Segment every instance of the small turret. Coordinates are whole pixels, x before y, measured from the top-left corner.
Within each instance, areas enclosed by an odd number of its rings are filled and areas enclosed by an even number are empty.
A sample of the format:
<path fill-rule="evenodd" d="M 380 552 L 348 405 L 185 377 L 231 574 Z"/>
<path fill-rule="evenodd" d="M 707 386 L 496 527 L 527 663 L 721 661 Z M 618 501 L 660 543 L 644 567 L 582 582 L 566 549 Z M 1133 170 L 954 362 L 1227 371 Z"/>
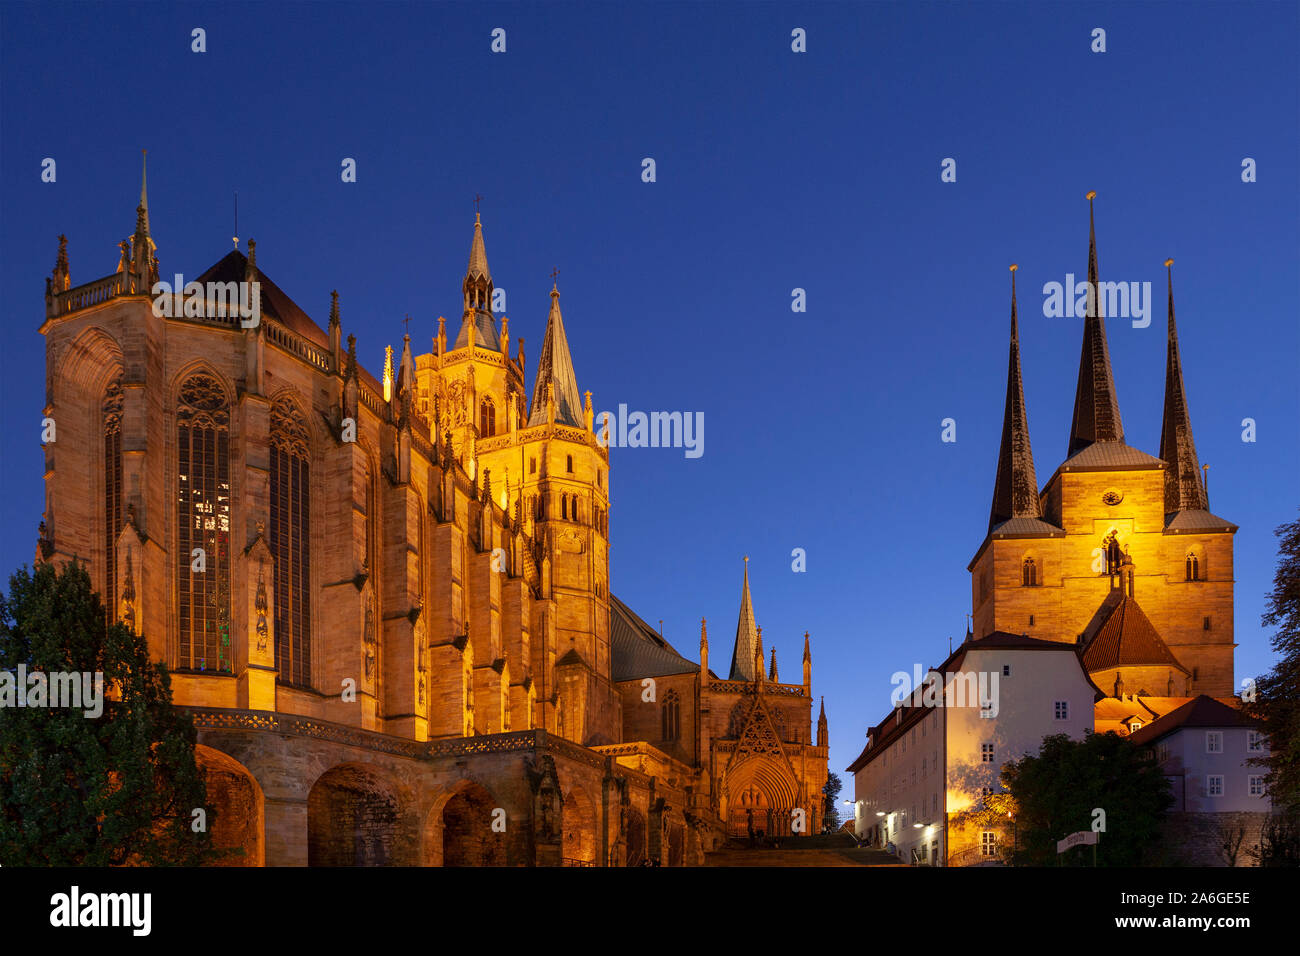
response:
<path fill-rule="evenodd" d="M 817 727 L 817 747 L 823 748 L 828 746 L 828 725 L 824 707 L 824 697 L 822 697 Z"/>
<path fill-rule="evenodd" d="M 805 643 L 803 655 L 803 684 L 805 696 L 810 696 L 811 674 L 810 638 L 809 632 L 805 631 Z"/>
<path fill-rule="evenodd" d="M 701 622 L 700 649 L 700 672 L 702 682 L 707 680 L 708 674 L 708 647 L 707 626 L 706 619 L 702 617 Z"/>
<path fill-rule="evenodd" d="M 779 678 L 777 666 L 775 646 L 773 645 L 771 649 L 771 661 L 769 673 L 769 681 L 773 683 L 779 683 Z"/>

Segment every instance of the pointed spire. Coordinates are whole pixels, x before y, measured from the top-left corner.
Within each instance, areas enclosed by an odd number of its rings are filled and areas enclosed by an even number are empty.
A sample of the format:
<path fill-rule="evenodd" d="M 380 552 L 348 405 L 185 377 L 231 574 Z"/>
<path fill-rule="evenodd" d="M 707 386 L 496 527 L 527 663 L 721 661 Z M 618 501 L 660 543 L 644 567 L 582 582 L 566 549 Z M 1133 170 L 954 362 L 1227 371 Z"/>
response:
<path fill-rule="evenodd" d="M 1186 397 L 1176 325 L 1172 285 L 1172 258 L 1165 262 L 1168 272 L 1168 333 L 1164 407 L 1159 456 L 1166 462 L 1165 481 L 1165 513 L 1170 514 L 1184 510 L 1208 510 L 1208 501 L 1202 481 L 1202 475 L 1194 444 Z"/>
<path fill-rule="evenodd" d="M 822 697 L 817 727 L 817 747 L 828 747 L 828 724 L 824 708 L 824 697 Z"/>
<path fill-rule="evenodd" d="M 142 183 L 140 199 L 138 210 L 138 224 L 143 227 L 143 233 L 146 237 L 150 234 L 147 193 L 147 150 L 142 150 Z"/>
<path fill-rule="evenodd" d="M 402 417 L 408 422 L 413 404 L 415 381 L 415 369 L 410 347 L 410 335 L 404 333 L 403 348 L 398 369 L 396 389 L 400 401 Z"/>
<path fill-rule="evenodd" d="M 329 326 L 332 330 L 340 325 L 340 315 L 338 301 L 338 293 L 336 289 L 330 292 L 331 302 L 329 317 Z"/>
<path fill-rule="evenodd" d="M 709 645 L 708 647 L 707 626 L 706 619 L 702 617 L 701 622 L 700 647 L 700 671 L 702 679 L 707 679 L 709 670 L 708 661 Z"/>
<path fill-rule="evenodd" d="M 773 645 L 771 649 L 771 660 L 769 672 L 769 681 L 775 683 L 779 683 L 778 671 L 777 667 L 775 646 Z"/>
<path fill-rule="evenodd" d="M 356 380 L 358 375 L 357 355 L 356 354 L 356 339 L 354 334 L 349 334 L 347 339 L 348 347 L 347 355 L 348 359 L 345 379 L 349 379 Z"/>
<path fill-rule="evenodd" d="M 67 235 L 59 234 L 58 239 L 58 249 L 55 266 L 53 272 L 53 291 L 57 293 L 67 291 L 70 286 L 70 274 L 67 250 Z"/>
<path fill-rule="evenodd" d="M 500 351 L 501 343 L 491 309 L 494 287 L 487 261 L 480 217 L 477 212 L 467 271 L 462 284 L 464 315 L 462 326 L 453 345 L 453 350 L 469 347 L 471 326 L 473 330 L 474 346 L 492 351 Z"/>
<path fill-rule="evenodd" d="M 1088 267 L 1089 293 L 1072 425 L 1067 458 L 1071 457 L 1091 444 L 1101 441 L 1123 442 L 1123 428 L 1112 374 L 1100 297 L 1093 208 L 1092 203 L 1096 193 L 1089 192 L 1090 241 Z"/>
<path fill-rule="evenodd" d="M 731 665 L 728 680 L 754 681 L 758 676 L 755 672 L 755 657 L 759 647 L 759 639 L 753 611 L 748 579 L 748 559 L 746 555 L 742 591 L 742 598 Z"/>
<path fill-rule="evenodd" d="M 540 355 L 528 425 L 544 424 L 547 420 L 546 401 L 549 386 L 554 386 L 557 422 L 579 428 L 583 427 L 583 411 L 561 314 L 558 289 L 554 285 L 551 294 L 551 304 L 544 341 Z"/>
<path fill-rule="evenodd" d="M 383 377 L 382 382 L 385 402 L 390 402 L 393 394 L 393 378 L 394 372 L 392 358 L 393 350 L 391 345 L 385 346 L 385 358 L 383 368 Z"/>
<path fill-rule="evenodd" d="M 1014 263 L 1010 268 L 1012 278 L 1011 325 L 1007 387 L 1001 443 L 989 524 L 990 531 L 998 524 L 1017 517 L 1041 517 L 1041 511 L 1028 429 L 1021 368 L 1015 278 L 1018 266 Z"/>

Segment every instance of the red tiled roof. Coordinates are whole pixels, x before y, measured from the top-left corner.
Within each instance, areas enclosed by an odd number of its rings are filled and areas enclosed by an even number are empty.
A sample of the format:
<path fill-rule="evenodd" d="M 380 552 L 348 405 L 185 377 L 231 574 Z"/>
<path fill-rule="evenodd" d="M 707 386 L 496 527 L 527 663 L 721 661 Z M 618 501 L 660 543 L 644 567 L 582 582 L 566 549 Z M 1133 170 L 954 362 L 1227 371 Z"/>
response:
<path fill-rule="evenodd" d="M 1160 665 L 1176 668 L 1184 674 L 1188 673 L 1172 653 L 1134 599 L 1125 595 L 1117 604 L 1089 642 L 1083 656 L 1086 668 L 1090 673 L 1109 668 L 1125 666 Z"/>

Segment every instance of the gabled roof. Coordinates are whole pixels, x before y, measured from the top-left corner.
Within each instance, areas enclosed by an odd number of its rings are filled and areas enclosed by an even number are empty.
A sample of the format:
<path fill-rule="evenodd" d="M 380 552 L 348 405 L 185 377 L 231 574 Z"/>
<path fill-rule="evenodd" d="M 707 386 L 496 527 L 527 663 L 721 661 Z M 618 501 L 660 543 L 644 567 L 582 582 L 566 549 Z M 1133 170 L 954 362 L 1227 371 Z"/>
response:
<path fill-rule="evenodd" d="M 1236 707 L 1206 695 L 1200 695 L 1175 710 L 1145 726 L 1130 735 L 1129 740 L 1139 744 L 1150 743 L 1182 727 L 1199 727 L 1222 728 L 1258 726 L 1258 722 L 1249 717 Z"/>
<path fill-rule="evenodd" d="M 669 643 L 616 596 L 610 595 L 611 619 L 612 681 L 636 680 L 647 677 L 656 677 L 699 672 L 699 665 L 681 656 Z"/>
<path fill-rule="evenodd" d="M 1090 673 L 1110 668 L 1129 666 L 1167 666 L 1188 673 L 1169 649 L 1135 599 L 1125 594 L 1116 604 L 1089 642 L 1083 654 L 1084 664 Z"/>

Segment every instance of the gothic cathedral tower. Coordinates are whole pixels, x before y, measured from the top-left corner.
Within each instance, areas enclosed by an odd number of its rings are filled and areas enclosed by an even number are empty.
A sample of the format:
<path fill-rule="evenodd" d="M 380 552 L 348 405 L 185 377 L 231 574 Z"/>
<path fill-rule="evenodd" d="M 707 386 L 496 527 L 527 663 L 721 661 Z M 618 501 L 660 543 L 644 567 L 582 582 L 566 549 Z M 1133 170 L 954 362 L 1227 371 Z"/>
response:
<path fill-rule="evenodd" d="M 1015 290 L 1015 269 L 1012 265 L 1011 339 L 1004 420 L 988 533 L 971 564 L 975 640 L 997 632 L 1079 643 L 1091 678 L 1107 694 L 1139 693 L 1158 696 L 1233 694 L 1233 525 L 1211 513 L 1194 446 L 1180 360 L 1170 272 L 1164 414 L 1159 459 L 1126 444 L 1110 361 L 1100 292 L 1092 295 L 1087 309 L 1068 456 L 1039 492 L 1031 452 L 1021 372 Z M 1089 288 L 1100 291 L 1095 233 L 1090 195 Z"/>

